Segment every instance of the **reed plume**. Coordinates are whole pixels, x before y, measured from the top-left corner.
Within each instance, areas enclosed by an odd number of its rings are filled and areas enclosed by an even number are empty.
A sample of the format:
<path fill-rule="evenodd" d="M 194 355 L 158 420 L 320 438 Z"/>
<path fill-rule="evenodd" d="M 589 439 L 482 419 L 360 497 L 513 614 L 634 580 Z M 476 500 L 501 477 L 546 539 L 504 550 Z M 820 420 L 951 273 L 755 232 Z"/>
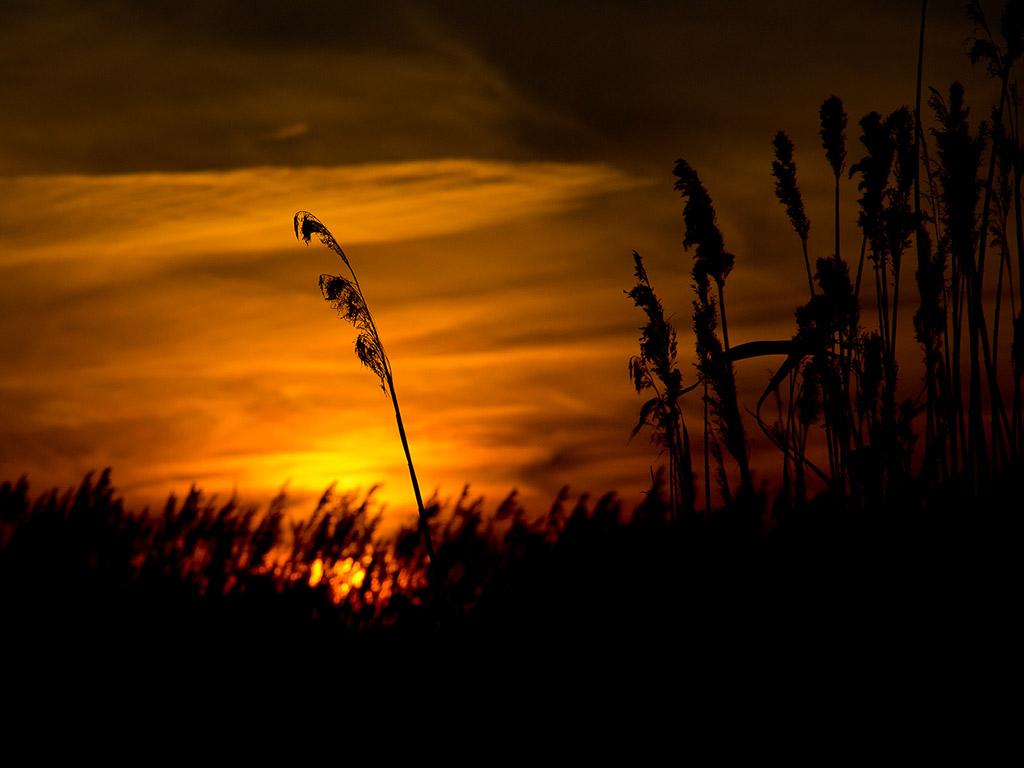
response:
<path fill-rule="evenodd" d="M 840 238 L 839 191 L 841 174 L 844 169 L 846 160 L 845 135 L 847 124 L 847 116 L 843 108 L 842 99 L 832 94 L 819 109 L 820 133 L 827 160 L 833 171 L 835 178 L 834 212 L 835 256 L 840 259 Z"/>
<path fill-rule="evenodd" d="M 866 250 L 866 246 L 870 245 L 872 261 L 877 265 L 887 252 L 882 215 L 885 192 L 892 166 L 894 147 L 886 122 L 878 112 L 871 112 L 859 122 L 862 132 L 861 141 L 868 153 L 850 168 L 849 175 L 860 174 L 861 178 L 857 188 L 863 193 L 858 201 L 860 208 L 858 223 L 864 233 L 864 237 L 855 285 L 855 294 L 859 296 Z"/>
<path fill-rule="evenodd" d="M 776 196 L 786 209 L 787 215 L 795 231 L 800 238 L 805 264 L 810 295 L 814 296 L 814 286 L 808 251 L 808 238 L 810 223 L 806 216 L 800 191 L 796 179 L 796 164 L 793 155 L 794 146 L 788 136 L 781 129 L 776 135 L 773 141 L 776 159 L 772 163 L 772 173 L 776 180 Z"/>
<path fill-rule="evenodd" d="M 673 518 L 681 512 L 694 512 L 694 482 L 688 434 L 679 405 L 679 400 L 685 392 L 682 383 L 682 375 L 676 365 L 676 331 L 665 317 L 662 306 L 651 286 L 640 255 L 634 251 L 636 285 L 626 293 L 648 317 L 648 322 L 641 330 L 639 355 L 631 357 L 629 361 L 630 376 L 638 393 L 650 391 L 655 394 L 641 406 L 639 417 L 631 436 L 635 436 L 645 425 L 654 429 L 653 439 L 669 455 L 669 511 Z"/>
<path fill-rule="evenodd" d="M 312 213 L 301 211 L 294 216 L 294 225 L 296 237 L 308 245 L 314 234 L 342 259 L 351 274 L 351 280 L 342 276 L 324 274 L 320 276 L 320 288 L 323 296 L 336 310 L 341 318 L 352 324 L 359 332 L 355 342 L 355 351 L 358 359 L 380 379 L 382 389 L 390 395 L 394 407 L 399 433 L 406 456 L 419 513 L 420 527 L 432 564 L 435 560 L 435 554 L 430 534 L 427 514 L 425 510 L 414 467 L 394 386 L 391 365 L 352 267 L 345 253 L 328 229 Z"/>
<path fill-rule="evenodd" d="M 679 159 L 674 172 L 677 178 L 675 187 L 686 201 L 683 214 L 686 226 L 684 248 L 695 247 L 694 260 L 694 279 L 703 303 L 707 301 L 707 278 L 714 279 L 718 292 L 718 304 L 721 317 L 722 331 L 725 349 L 729 347 L 727 323 L 724 296 L 724 284 L 734 265 L 735 257 L 725 250 L 723 237 L 717 225 L 715 211 L 710 197 L 693 168 L 685 160 Z"/>
<path fill-rule="evenodd" d="M 741 490 L 744 494 L 752 492 L 745 431 L 738 405 L 736 386 L 732 363 L 727 354 L 729 347 L 724 297 L 725 282 L 734 265 L 735 257 L 725 250 L 723 237 L 718 227 L 712 202 L 696 171 L 685 160 L 679 159 L 674 172 L 677 178 L 675 188 L 686 201 L 683 214 L 686 227 L 684 248 L 694 247 L 693 284 L 697 297 L 694 303 L 694 328 L 696 336 L 697 366 L 703 380 L 715 393 L 708 401 L 718 437 L 737 463 L 741 479 Z M 710 280 L 717 284 L 718 302 L 710 294 Z M 717 327 L 720 315 L 723 339 L 718 338 Z M 723 496 L 728 497 L 728 490 L 723 487 Z"/>

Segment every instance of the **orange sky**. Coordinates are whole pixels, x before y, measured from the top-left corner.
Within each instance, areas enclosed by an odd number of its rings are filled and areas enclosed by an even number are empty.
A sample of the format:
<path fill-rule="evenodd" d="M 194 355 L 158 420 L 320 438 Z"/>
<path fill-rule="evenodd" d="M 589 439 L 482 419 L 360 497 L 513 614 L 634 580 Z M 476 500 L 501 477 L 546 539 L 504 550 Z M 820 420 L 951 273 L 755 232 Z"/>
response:
<path fill-rule="evenodd" d="M 831 180 L 817 137 L 817 106 L 833 91 L 846 101 L 850 162 L 859 158 L 856 122 L 868 110 L 887 112 L 913 100 L 919 2 L 753 3 L 387 3 L 357 8 L 341 3 L 243 3 L 215 4 L 5 3 L 0 15 L 0 341 L 0 480 L 27 473 L 35 488 L 75 484 L 87 470 L 113 466 L 115 484 L 131 503 L 155 503 L 195 482 L 205 490 L 262 500 L 286 483 L 296 497 L 320 493 L 332 480 L 349 489 L 384 482 L 380 498 L 405 513 L 414 504 L 390 403 L 352 353 L 353 329 L 336 319 L 317 291 L 318 274 L 344 268 L 326 248 L 294 241 L 292 214 L 311 210 L 333 231 L 355 267 L 391 360 L 421 486 L 451 496 L 467 483 L 493 505 L 515 487 L 533 509 L 542 509 L 564 484 L 596 495 L 613 489 L 636 501 L 658 459 L 645 434 L 627 442 L 640 403 L 626 373 L 642 316 L 621 292 L 633 284 L 631 250 L 642 252 L 656 290 L 677 321 L 684 372 L 691 374 L 689 256 L 671 170 L 681 155 L 698 169 L 713 198 L 736 269 L 729 281 L 730 341 L 789 337 L 802 291 L 803 257 L 773 193 L 771 139 L 780 127 L 792 136 L 817 256 L 829 247 Z M 932 2 L 925 82 L 943 88 L 959 77 L 982 105 L 985 83 L 959 50 L 971 30 L 958 2 Z M 767 380 L 768 362 L 739 370 L 741 387 L 754 400 Z M 846 222 L 855 220 L 855 185 L 846 184 Z M 693 399 L 688 422 L 699 430 L 699 400 Z"/>

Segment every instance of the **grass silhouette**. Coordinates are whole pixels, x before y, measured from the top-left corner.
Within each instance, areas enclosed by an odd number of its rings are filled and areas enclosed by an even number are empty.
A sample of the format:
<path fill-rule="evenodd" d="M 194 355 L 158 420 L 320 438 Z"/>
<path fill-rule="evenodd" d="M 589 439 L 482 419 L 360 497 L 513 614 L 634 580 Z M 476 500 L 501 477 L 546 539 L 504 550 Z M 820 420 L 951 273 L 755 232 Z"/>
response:
<path fill-rule="evenodd" d="M 497 682 L 523 665 L 560 675 L 582 669 L 601 688 L 645 668 L 642 685 L 665 685 L 666 664 L 683 666 L 690 685 L 738 678 L 741 685 L 770 670 L 787 675 L 842 668 L 874 675 L 888 663 L 901 663 L 901 676 L 939 662 L 948 671 L 965 652 L 964 634 L 984 642 L 1014 596 L 1015 477 L 1001 471 L 980 495 L 949 485 L 937 496 L 927 519 L 852 518 L 824 497 L 811 500 L 806 516 L 761 536 L 743 535 L 723 516 L 673 519 L 662 487 L 629 512 L 611 493 L 594 501 L 562 491 L 545 514 L 529 514 L 511 494 L 492 513 L 466 491 L 453 502 L 429 501 L 437 526 L 437 567 L 430 567 L 416 526 L 385 539 L 375 529 L 379 511 L 371 498 L 326 494 L 309 518 L 292 523 L 282 496 L 262 511 L 207 499 L 196 489 L 180 501 L 171 498 L 161 514 L 125 511 L 106 472 L 65 493 L 53 491 L 33 497 L 25 481 L 0 484 L 0 581 L 6 590 L 0 613 L 5 629 L 2 658 L 12 669 L 80 663 L 108 684 L 147 669 L 178 670 L 209 685 L 236 674 L 251 680 L 293 679 L 289 686 L 379 684 L 412 657 L 438 686 L 488 670 Z M 41 651 L 57 639 L 64 649 L 55 658 Z"/>

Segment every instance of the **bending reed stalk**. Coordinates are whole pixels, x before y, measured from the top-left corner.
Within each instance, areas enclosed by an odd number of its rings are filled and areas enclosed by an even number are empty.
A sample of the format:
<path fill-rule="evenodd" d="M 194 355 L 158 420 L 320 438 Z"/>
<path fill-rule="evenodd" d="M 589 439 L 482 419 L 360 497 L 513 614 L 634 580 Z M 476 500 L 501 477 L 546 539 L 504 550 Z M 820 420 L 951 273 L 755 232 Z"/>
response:
<path fill-rule="evenodd" d="M 360 332 L 356 339 L 355 350 L 360 362 L 377 375 L 381 382 L 381 388 L 390 395 L 394 409 L 400 438 L 403 446 L 418 507 L 420 530 L 424 538 L 431 565 L 435 564 L 435 553 L 430 534 L 427 517 L 417 479 L 394 385 L 391 366 L 353 269 L 344 252 L 328 229 L 313 215 L 305 211 L 295 213 L 294 224 L 296 236 L 308 245 L 312 236 L 316 234 L 322 242 L 342 259 L 351 274 L 351 281 L 344 277 L 331 275 L 320 275 L 320 285 L 323 296 L 338 312 L 341 317 L 349 322 Z"/>

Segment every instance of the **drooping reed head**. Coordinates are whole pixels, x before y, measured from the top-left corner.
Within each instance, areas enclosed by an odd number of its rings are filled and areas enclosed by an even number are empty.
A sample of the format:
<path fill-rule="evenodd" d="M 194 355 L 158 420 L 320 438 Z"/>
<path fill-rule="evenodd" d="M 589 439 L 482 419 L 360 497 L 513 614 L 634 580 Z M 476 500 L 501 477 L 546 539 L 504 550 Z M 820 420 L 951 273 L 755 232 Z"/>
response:
<path fill-rule="evenodd" d="M 343 319 L 349 322 L 360 332 L 355 343 L 355 351 L 361 363 L 377 375 L 381 380 L 382 390 L 386 384 L 388 372 L 387 359 L 373 324 L 371 316 L 362 295 L 355 284 L 344 277 L 326 274 L 321 274 L 320 279 L 320 286 L 322 294 Z"/>
<path fill-rule="evenodd" d="M 323 244 L 339 255 L 351 271 L 351 266 L 344 252 L 328 229 L 321 223 L 317 217 L 306 211 L 298 211 L 294 217 L 294 226 L 296 238 L 308 245 L 313 235 L 317 235 Z"/>
<path fill-rule="evenodd" d="M 341 257 L 352 274 L 353 280 L 337 275 L 321 274 L 319 282 L 322 295 L 338 313 L 340 317 L 354 326 L 359 332 L 355 342 L 355 351 L 360 362 L 378 376 L 384 390 L 390 377 L 390 366 L 364 298 L 357 283 L 349 261 L 329 230 L 312 214 L 306 211 L 299 211 L 294 218 L 295 236 L 308 245 L 313 235 L 317 235 L 322 242 Z"/>
<path fill-rule="evenodd" d="M 385 389 L 388 377 L 388 369 L 386 357 L 378 336 L 369 332 L 363 332 L 358 335 L 355 344 L 355 352 L 361 363 L 375 374 L 381 380 L 381 389 Z"/>
<path fill-rule="evenodd" d="M 370 329 L 370 319 L 368 310 L 362 296 L 354 284 L 345 277 L 326 274 L 321 274 L 319 284 L 323 296 L 339 314 L 344 319 L 359 329 Z"/>

